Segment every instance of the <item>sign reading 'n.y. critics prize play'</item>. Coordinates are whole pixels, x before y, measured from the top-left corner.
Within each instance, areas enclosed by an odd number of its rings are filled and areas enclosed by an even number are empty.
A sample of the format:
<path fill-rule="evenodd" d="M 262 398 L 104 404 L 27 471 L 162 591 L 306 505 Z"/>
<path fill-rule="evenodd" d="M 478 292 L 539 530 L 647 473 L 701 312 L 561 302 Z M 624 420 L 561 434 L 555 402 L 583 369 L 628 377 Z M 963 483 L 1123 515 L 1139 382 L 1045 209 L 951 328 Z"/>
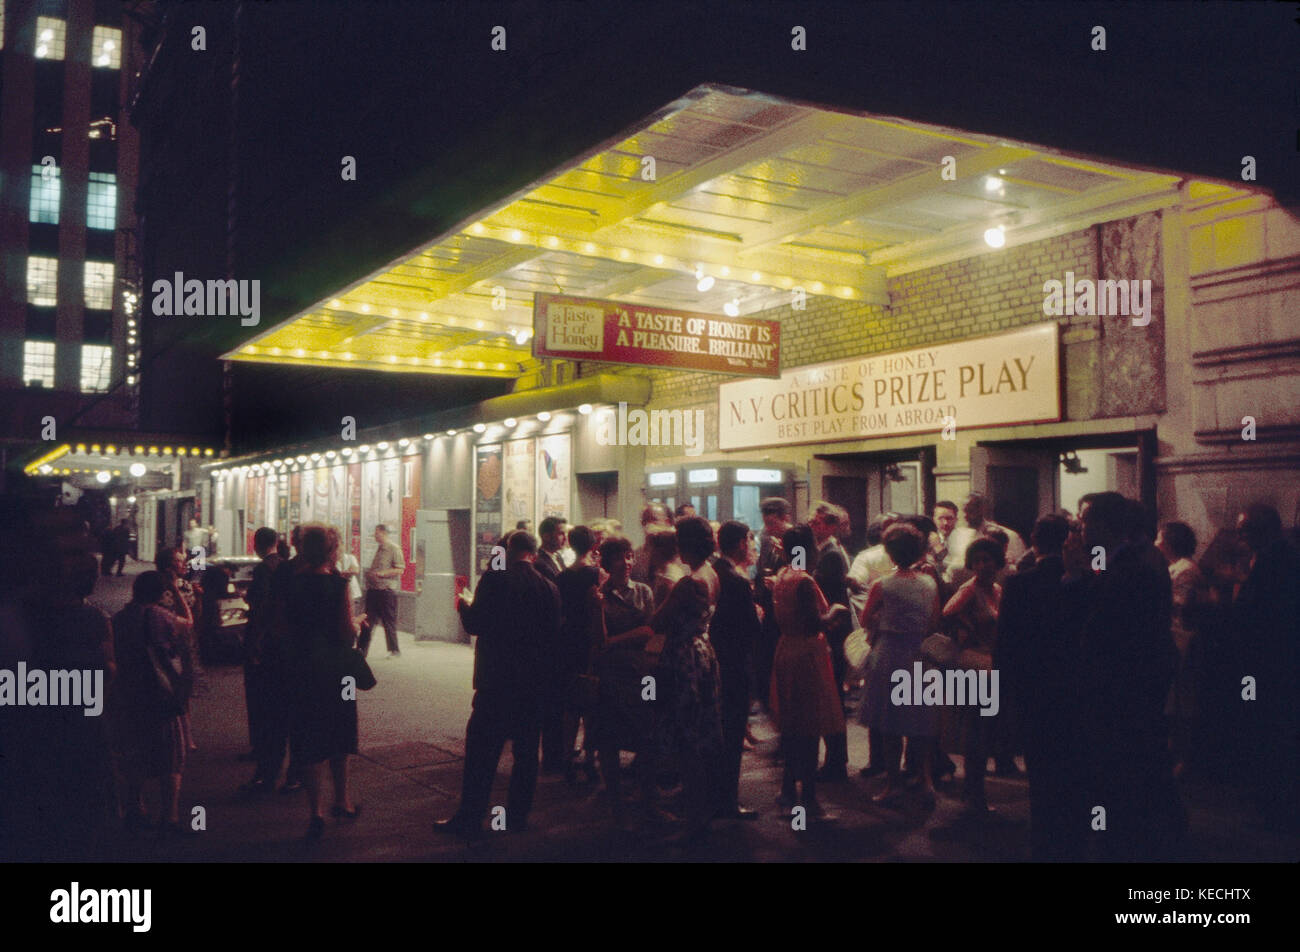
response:
<path fill-rule="evenodd" d="M 534 356 L 641 365 L 750 376 L 779 377 L 779 324 L 774 321 L 703 314 L 621 302 L 537 293 L 534 304 Z"/>
<path fill-rule="evenodd" d="M 779 381 L 743 380 L 719 386 L 719 447 L 725 450 L 790 443 L 815 443 L 865 439 L 909 433 L 940 431 L 946 426 L 964 428 L 1060 420 L 1057 324 L 1049 323 L 1003 335 L 905 351 L 874 355 L 801 368 L 781 375 Z"/>

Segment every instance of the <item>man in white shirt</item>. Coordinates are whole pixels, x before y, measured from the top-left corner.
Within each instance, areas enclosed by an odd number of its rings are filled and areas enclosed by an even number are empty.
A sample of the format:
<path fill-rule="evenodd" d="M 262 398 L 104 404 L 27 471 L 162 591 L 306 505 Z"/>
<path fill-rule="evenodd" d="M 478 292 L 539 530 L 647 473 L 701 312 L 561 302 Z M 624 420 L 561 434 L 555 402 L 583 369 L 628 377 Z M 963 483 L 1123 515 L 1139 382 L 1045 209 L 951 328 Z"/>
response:
<path fill-rule="evenodd" d="M 946 564 L 955 584 L 958 580 L 958 573 L 965 571 L 965 553 L 970 543 L 975 539 L 996 529 L 1002 529 L 1009 537 L 1005 560 L 1010 564 L 1015 564 L 1026 554 L 1027 548 L 1019 534 L 1010 528 L 998 524 L 986 518 L 986 513 L 991 508 L 988 498 L 982 494 L 973 492 L 968 497 L 963 508 L 967 526 L 953 529 L 947 540 L 949 556 Z"/>
<path fill-rule="evenodd" d="M 374 537 L 378 545 L 371 567 L 366 573 L 366 618 L 362 624 L 358 640 L 358 648 L 364 657 L 368 652 L 372 630 L 375 623 L 379 622 L 384 628 L 390 659 L 400 657 L 396 616 L 397 612 L 397 596 L 405 566 L 405 562 L 400 547 L 388 541 L 388 528 L 383 524 L 375 526 Z"/>
<path fill-rule="evenodd" d="M 901 517 L 896 513 L 888 512 L 881 515 L 878 529 L 874 523 L 868 530 L 868 540 L 871 544 L 855 556 L 849 570 L 849 576 L 855 579 L 865 590 L 869 589 L 872 583 L 877 579 L 891 573 L 894 567 L 882 543 L 878 541 L 885 531 Z"/>

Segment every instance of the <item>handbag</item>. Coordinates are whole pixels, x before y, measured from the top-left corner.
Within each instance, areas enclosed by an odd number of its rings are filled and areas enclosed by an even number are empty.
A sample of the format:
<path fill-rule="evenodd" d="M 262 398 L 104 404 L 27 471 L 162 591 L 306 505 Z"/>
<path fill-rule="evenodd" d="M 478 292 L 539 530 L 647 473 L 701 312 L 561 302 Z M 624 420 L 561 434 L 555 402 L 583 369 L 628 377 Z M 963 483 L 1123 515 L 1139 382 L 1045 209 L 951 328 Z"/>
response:
<path fill-rule="evenodd" d="M 857 672 L 865 667 L 870 656 L 871 649 L 865 630 L 859 627 L 849 633 L 844 644 L 845 657 L 851 671 Z"/>
<path fill-rule="evenodd" d="M 346 674 L 355 679 L 355 685 L 359 690 L 366 691 L 370 690 L 376 686 L 377 680 L 365 658 L 357 648 L 349 648 L 347 652 L 346 665 Z"/>
<path fill-rule="evenodd" d="M 961 651 L 957 658 L 957 667 L 963 669 L 992 670 L 992 655 L 975 649 L 966 648 Z"/>
<path fill-rule="evenodd" d="M 143 641 L 145 653 L 149 660 L 154 688 L 156 711 L 165 719 L 181 716 L 185 713 L 193 684 L 192 676 L 187 675 L 182 671 L 177 671 L 170 658 L 163 658 L 155 646 L 150 643 L 148 628 L 148 611 L 142 617 Z"/>
<path fill-rule="evenodd" d="M 921 644 L 921 655 L 922 659 L 938 667 L 945 668 L 952 666 L 957 659 L 959 654 L 956 642 L 952 637 L 941 633 L 933 633 L 925 638 Z"/>

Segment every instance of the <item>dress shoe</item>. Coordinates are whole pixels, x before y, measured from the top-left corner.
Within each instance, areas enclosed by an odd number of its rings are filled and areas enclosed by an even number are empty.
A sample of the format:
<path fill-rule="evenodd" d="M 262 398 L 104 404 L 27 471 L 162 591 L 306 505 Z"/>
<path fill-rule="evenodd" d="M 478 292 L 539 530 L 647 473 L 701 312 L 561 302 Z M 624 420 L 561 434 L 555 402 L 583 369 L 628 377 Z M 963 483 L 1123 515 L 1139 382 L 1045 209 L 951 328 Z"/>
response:
<path fill-rule="evenodd" d="M 817 783 L 828 783 L 845 782 L 848 780 L 847 769 L 843 764 L 838 766 L 825 766 L 818 770 L 816 776 Z"/>
<path fill-rule="evenodd" d="M 454 815 L 447 819 L 436 821 L 433 826 L 434 832 L 447 835 L 454 835 L 469 839 L 480 838 L 483 834 L 481 824 L 471 824 L 458 816 Z"/>
<path fill-rule="evenodd" d="M 717 818 L 725 820 L 738 820 L 753 821 L 759 819 L 759 813 L 755 810 L 751 808 L 740 806 L 728 809 L 724 809 L 718 813 Z"/>
<path fill-rule="evenodd" d="M 336 818 L 351 820 L 355 820 L 361 815 L 362 805 L 358 803 L 350 811 L 343 808 L 341 804 L 335 804 L 331 810 L 331 815 Z"/>
<path fill-rule="evenodd" d="M 278 789 L 278 793 L 282 795 L 289 795 L 303 790 L 304 786 L 302 782 L 297 779 L 292 781 L 287 781 Z"/>
<path fill-rule="evenodd" d="M 870 778 L 884 774 L 886 772 L 884 767 L 869 764 L 857 772 L 860 778 Z"/>

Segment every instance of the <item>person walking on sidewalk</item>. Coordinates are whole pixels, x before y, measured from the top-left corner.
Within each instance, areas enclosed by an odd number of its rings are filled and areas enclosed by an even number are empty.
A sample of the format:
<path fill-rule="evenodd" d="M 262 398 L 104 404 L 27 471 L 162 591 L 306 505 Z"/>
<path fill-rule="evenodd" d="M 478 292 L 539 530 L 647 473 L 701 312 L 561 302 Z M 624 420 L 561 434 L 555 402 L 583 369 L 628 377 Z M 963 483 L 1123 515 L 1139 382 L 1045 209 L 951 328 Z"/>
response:
<path fill-rule="evenodd" d="M 375 526 L 374 537 L 378 547 L 371 565 L 367 571 L 366 612 L 359 636 L 358 647 L 363 656 L 367 656 L 374 624 L 377 620 L 383 626 L 390 659 L 400 657 L 397 627 L 397 593 L 405 566 L 405 562 L 400 548 L 388 540 L 388 528 L 382 524 Z"/>
<path fill-rule="evenodd" d="M 487 571 L 478 585 L 472 604 L 460 610 L 465 629 L 476 636 L 472 713 L 466 729 L 466 749 L 460 806 L 452 817 L 435 823 L 434 831 L 472 837 L 480 834 L 482 821 L 487 812 L 493 779 L 506 739 L 511 741 L 513 761 L 504 827 L 513 833 L 525 830 L 535 794 L 542 715 L 546 689 L 545 665 L 559 644 L 561 615 L 560 599 L 556 587 L 532 567 L 537 555 L 537 542 L 528 532 L 514 531 L 506 537 L 507 568 Z"/>

